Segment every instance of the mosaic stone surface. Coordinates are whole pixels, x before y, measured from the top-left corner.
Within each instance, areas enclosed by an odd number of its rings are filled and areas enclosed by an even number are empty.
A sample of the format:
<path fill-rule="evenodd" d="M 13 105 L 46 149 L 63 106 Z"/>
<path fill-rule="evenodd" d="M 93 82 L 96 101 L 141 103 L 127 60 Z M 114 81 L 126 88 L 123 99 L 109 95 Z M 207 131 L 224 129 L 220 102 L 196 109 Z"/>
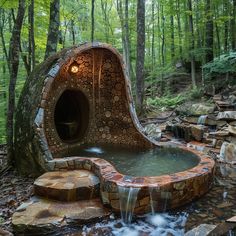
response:
<path fill-rule="evenodd" d="M 75 170 L 71 171 L 60 171 L 48 172 L 44 174 L 34 181 L 34 186 L 35 194 L 41 196 L 52 199 L 63 201 L 67 201 L 88 200 L 94 198 L 99 197 L 99 192 L 100 182 L 97 176 L 95 176 L 92 172 L 85 170 Z"/>
<path fill-rule="evenodd" d="M 108 216 L 111 213 L 103 207 L 99 199 L 87 200 L 83 201 L 71 202 L 62 202 L 46 200 L 38 198 L 33 198 L 35 199 L 28 202 L 30 203 L 25 204 L 25 208 L 21 207 L 15 212 L 12 218 L 12 222 L 14 230 L 19 235 L 25 235 L 24 232 L 28 235 L 48 235 L 54 231 L 56 227 L 64 227 L 67 225 L 72 224 L 83 225 L 84 223 L 95 222 L 95 221 Z"/>
<path fill-rule="evenodd" d="M 47 164 L 50 160 L 67 156 L 83 143 L 107 143 L 125 145 L 137 147 L 145 149 L 151 148 L 154 144 L 142 133 L 143 129 L 138 121 L 132 101 L 130 85 L 121 56 L 115 49 L 108 45 L 98 43 L 88 44 L 65 49 L 54 55 L 37 67 L 26 81 L 24 88 L 20 97 L 16 115 L 15 139 L 16 147 L 16 164 L 21 173 L 26 174 L 30 173 L 36 176 L 48 170 Z M 63 119 L 63 113 L 71 112 L 78 109 L 75 120 Z M 73 134 L 71 140 L 67 140 L 60 133 L 64 133 Z M 76 66 L 76 73 L 72 73 L 73 66 Z M 69 111 L 68 106 L 75 106 Z"/>

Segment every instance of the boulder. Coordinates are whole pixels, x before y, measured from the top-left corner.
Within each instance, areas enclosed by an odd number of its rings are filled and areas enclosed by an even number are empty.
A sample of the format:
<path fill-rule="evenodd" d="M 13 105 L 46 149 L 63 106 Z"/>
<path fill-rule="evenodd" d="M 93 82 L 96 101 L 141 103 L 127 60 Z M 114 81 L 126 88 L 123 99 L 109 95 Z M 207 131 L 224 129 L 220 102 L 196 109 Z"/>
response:
<path fill-rule="evenodd" d="M 199 103 L 197 104 L 193 104 L 191 108 L 192 114 L 195 115 L 205 115 L 211 113 L 215 112 L 214 111 L 215 106 L 212 104 L 208 105 Z"/>
<path fill-rule="evenodd" d="M 229 125 L 228 129 L 230 133 L 231 134 L 235 136 L 236 136 L 236 126 Z"/>
<path fill-rule="evenodd" d="M 232 121 L 236 121 L 236 111 L 226 111 L 222 112 L 219 112 L 217 116 L 218 121 L 219 120 Z"/>
<path fill-rule="evenodd" d="M 236 144 L 230 143 L 226 146 L 225 151 L 225 153 L 224 158 L 226 162 L 235 163 L 236 163 Z"/>
<path fill-rule="evenodd" d="M 229 100 L 230 104 L 235 105 L 236 103 L 236 96 L 232 94 L 232 95 L 229 96 Z"/>
<path fill-rule="evenodd" d="M 144 130 L 147 135 L 151 138 L 155 140 L 160 140 L 161 136 L 161 132 L 162 134 L 161 130 L 158 125 L 153 124 L 149 124 L 145 126 Z"/>
<path fill-rule="evenodd" d="M 232 143 L 224 142 L 221 147 L 220 154 L 220 158 L 224 161 L 228 163 L 234 163 L 232 164 L 236 163 L 236 144 Z"/>
<path fill-rule="evenodd" d="M 13 234 L 11 232 L 4 230 L 0 228 L 0 235 L 3 236 L 13 236 Z"/>
<path fill-rule="evenodd" d="M 204 128 L 202 126 L 198 125 L 192 125 L 191 128 L 191 134 L 194 140 L 199 141 L 201 141 L 203 137 L 204 132 Z"/>
<path fill-rule="evenodd" d="M 177 107 L 176 112 L 179 115 L 195 116 L 206 115 L 214 112 L 215 106 L 214 104 L 207 104 L 207 105 L 204 103 L 190 104 L 192 103 L 185 103 Z"/>
<path fill-rule="evenodd" d="M 191 230 L 186 233 L 185 232 L 185 236 L 207 236 L 209 232 L 210 233 L 216 226 L 217 225 L 206 224 L 202 224 L 197 227 Z"/>

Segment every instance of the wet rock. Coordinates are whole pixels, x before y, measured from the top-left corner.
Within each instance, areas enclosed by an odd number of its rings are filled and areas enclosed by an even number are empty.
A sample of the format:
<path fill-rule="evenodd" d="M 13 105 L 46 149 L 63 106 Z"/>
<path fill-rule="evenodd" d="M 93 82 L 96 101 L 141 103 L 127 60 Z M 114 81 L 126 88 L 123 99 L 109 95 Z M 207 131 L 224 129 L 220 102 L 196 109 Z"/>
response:
<path fill-rule="evenodd" d="M 224 161 L 228 163 L 234 163 L 232 164 L 236 163 L 236 144 L 232 143 L 224 142 L 221 147 L 220 156 L 220 158 Z"/>
<path fill-rule="evenodd" d="M 223 138 L 225 138 L 229 136 L 229 131 L 226 131 L 222 130 L 224 131 L 219 130 L 221 131 L 211 132 L 209 133 L 208 138 L 225 139 Z"/>
<path fill-rule="evenodd" d="M 87 170 L 74 170 L 72 171 L 62 171 L 48 172 L 39 177 L 34 183 L 35 194 L 41 196 L 46 197 L 52 199 L 63 201 L 69 201 L 84 200 L 99 197 L 99 190 L 100 182 L 97 176 L 91 172 Z"/>
<path fill-rule="evenodd" d="M 225 160 L 228 162 L 235 163 L 236 161 L 236 144 L 230 143 L 226 146 L 225 153 Z"/>
<path fill-rule="evenodd" d="M 229 99 L 230 104 L 235 105 L 236 103 L 236 96 L 232 94 L 231 96 L 230 94 L 228 101 Z"/>
<path fill-rule="evenodd" d="M 234 216 L 226 220 L 228 222 L 232 222 L 236 223 L 236 216 Z"/>
<path fill-rule="evenodd" d="M 214 104 L 210 104 L 208 105 L 201 103 L 194 104 L 188 103 L 186 103 L 182 105 L 177 107 L 176 112 L 179 115 L 195 116 L 206 115 L 210 113 L 213 113 L 215 106 Z"/>
<path fill-rule="evenodd" d="M 197 104 L 193 104 L 191 108 L 191 111 L 193 115 L 205 115 L 213 112 L 214 111 L 214 107 L 215 107 L 213 104 L 209 105 L 199 103 Z"/>
<path fill-rule="evenodd" d="M 236 135 L 236 126 L 229 125 L 228 127 L 230 134 L 235 135 Z"/>
<path fill-rule="evenodd" d="M 207 236 L 209 232 L 210 233 L 216 226 L 217 225 L 206 224 L 202 224 L 197 227 L 191 230 L 186 233 L 185 232 L 185 236 Z"/>
<path fill-rule="evenodd" d="M 158 125 L 153 124 L 149 124 L 145 126 L 144 130 L 147 135 L 151 138 L 155 140 L 160 140 L 161 136 L 161 132 L 162 134 L 161 130 Z"/>
<path fill-rule="evenodd" d="M 11 232 L 4 230 L 0 228 L 0 235 L 3 236 L 13 236 L 13 234 Z"/>
<path fill-rule="evenodd" d="M 218 205 L 217 204 L 217 208 L 228 208 L 234 206 L 234 204 L 230 202 L 224 202 L 222 203 Z"/>
<path fill-rule="evenodd" d="M 203 137 L 204 131 L 204 130 L 203 126 L 197 125 L 192 125 L 191 128 L 191 134 L 194 140 L 199 141 L 201 141 Z"/>
<path fill-rule="evenodd" d="M 38 236 L 41 232 L 41 235 L 51 232 L 55 231 L 58 227 L 65 226 L 71 223 L 84 224 L 90 222 L 94 222 L 99 219 L 106 217 L 110 214 L 108 210 L 104 209 L 99 199 L 87 200 L 83 201 L 71 202 L 63 202 L 51 201 L 43 199 L 39 199 L 32 204 L 31 204 L 23 211 L 17 211 L 13 214 L 12 221 L 14 231 L 20 234 L 25 234 L 27 233 L 33 235 L 37 232 Z"/>
<path fill-rule="evenodd" d="M 235 228 L 236 227 L 236 223 L 232 223 L 225 222 L 221 223 L 214 228 L 208 235 L 209 236 L 213 236 L 217 235 L 219 236 L 228 235 L 229 231 Z"/>
<path fill-rule="evenodd" d="M 211 149 L 205 145 L 207 144 L 205 144 L 200 142 L 194 141 L 192 141 L 188 143 L 187 146 L 187 147 L 192 148 L 198 151 L 200 151 L 206 153 Z"/>
<path fill-rule="evenodd" d="M 219 112 L 217 116 L 218 121 L 219 120 L 232 121 L 236 121 L 236 111 L 226 111 L 222 112 Z"/>

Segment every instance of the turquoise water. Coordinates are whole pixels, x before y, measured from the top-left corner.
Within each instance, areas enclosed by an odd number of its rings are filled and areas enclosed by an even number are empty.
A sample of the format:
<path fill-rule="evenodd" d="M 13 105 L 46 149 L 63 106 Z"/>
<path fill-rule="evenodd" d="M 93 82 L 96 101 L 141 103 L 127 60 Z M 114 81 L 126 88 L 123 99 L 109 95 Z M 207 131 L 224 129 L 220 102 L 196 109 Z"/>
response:
<path fill-rule="evenodd" d="M 111 145 L 91 145 L 85 145 L 70 153 L 69 152 L 70 156 L 93 157 L 97 157 L 102 158 L 108 161 L 115 167 L 117 171 L 125 175 L 134 176 L 158 176 L 166 174 L 170 174 L 183 171 L 192 168 L 198 164 L 200 160 L 198 156 L 191 152 L 177 148 L 170 147 L 166 148 L 160 147 L 154 149 L 143 151 L 134 149 Z"/>

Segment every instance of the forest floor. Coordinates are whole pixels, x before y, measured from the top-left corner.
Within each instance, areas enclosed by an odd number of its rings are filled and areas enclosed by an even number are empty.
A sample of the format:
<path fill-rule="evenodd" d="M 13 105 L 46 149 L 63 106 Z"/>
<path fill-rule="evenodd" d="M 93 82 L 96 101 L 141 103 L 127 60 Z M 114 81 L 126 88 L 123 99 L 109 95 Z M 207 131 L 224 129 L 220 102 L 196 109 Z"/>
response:
<path fill-rule="evenodd" d="M 0 235 L 4 235 L 3 230 L 1 233 L 1 228 L 8 231 L 12 232 L 11 218 L 17 207 L 19 206 L 32 195 L 33 191 L 33 185 L 34 179 L 27 177 L 23 177 L 18 174 L 16 170 L 7 168 L 6 157 L 6 148 L 3 144 L 0 147 Z"/>
<path fill-rule="evenodd" d="M 221 171 L 225 166 L 222 164 L 217 164 L 217 168 L 214 186 L 207 194 L 198 200 L 174 212 L 186 212 L 188 216 L 187 222 L 185 228 L 185 232 L 201 224 L 219 224 L 236 214 L 236 177 L 223 177 Z M 33 194 L 33 178 L 20 177 L 14 169 L 7 169 L 6 171 L 0 172 L 0 235 L 11 235 L 2 233 L 1 229 L 11 232 L 13 231 L 11 223 L 11 218 L 16 209 L 21 203 L 30 198 Z M 0 161 L 3 166 L 6 162 L 6 150 L 4 146 L 0 146 Z M 97 235 L 97 232 L 91 235 Z"/>

